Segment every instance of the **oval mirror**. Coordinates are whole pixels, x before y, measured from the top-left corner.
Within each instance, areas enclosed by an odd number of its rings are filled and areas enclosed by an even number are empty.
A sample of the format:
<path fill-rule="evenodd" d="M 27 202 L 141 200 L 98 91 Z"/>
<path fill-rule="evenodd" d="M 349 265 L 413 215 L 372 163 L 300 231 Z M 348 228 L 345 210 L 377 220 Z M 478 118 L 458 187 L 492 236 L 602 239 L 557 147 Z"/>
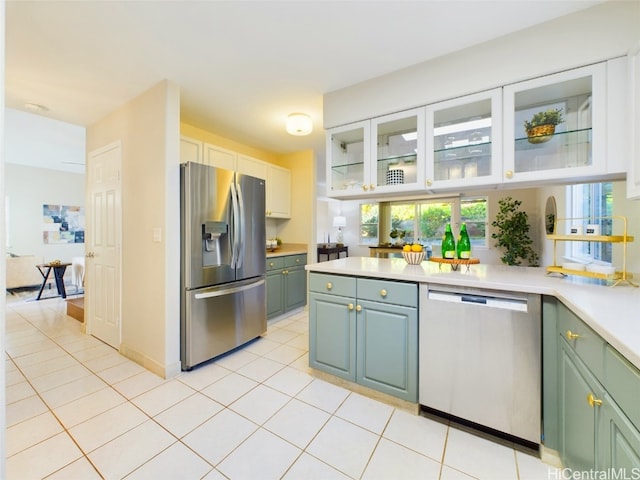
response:
<path fill-rule="evenodd" d="M 555 198 L 554 196 L 549 196 L 546 203 L 545 214 L 545 228 L 546 234 L 553 234 L 555 229 L 557 214 L 557 210 Z"/>

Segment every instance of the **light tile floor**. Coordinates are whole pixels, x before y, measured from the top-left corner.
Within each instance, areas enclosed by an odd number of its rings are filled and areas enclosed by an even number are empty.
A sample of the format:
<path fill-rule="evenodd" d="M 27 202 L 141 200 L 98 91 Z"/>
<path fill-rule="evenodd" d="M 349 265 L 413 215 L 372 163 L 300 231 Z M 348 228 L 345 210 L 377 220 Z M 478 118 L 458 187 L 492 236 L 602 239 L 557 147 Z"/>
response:
<path fill-rule="evenodd" d="M 166 381 L 123 357 L 99 341 L 81 332 L 81 324 L 65 314 L 65 303 L 59 299 L 36 302 L 11 301 L 8 296 L 6 311 L 6 474 L 8 480 L 49 479 L 210 479 L 323 479 L 424 479 L 548 479 L 553 469 L 532 456 L 432 420 L 406 412 L 308 375 L 308 319 L 304 311 L 269 326 L 266 336 L 229 355 Z"/>

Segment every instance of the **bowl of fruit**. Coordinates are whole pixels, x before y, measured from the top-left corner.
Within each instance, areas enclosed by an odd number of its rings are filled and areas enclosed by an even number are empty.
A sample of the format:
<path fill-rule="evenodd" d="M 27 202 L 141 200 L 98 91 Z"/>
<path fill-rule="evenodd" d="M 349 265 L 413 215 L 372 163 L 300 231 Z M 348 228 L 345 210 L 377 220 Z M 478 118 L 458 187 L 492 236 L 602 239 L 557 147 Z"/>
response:
<path fill-rule="evenodd" d="M 403 246 L 402 254 L 406 262 L 411 265 L 418 265 L 424 260 L 425 254 L 424 250 L 422 245 L 418 244 L 408 244 Z"/>

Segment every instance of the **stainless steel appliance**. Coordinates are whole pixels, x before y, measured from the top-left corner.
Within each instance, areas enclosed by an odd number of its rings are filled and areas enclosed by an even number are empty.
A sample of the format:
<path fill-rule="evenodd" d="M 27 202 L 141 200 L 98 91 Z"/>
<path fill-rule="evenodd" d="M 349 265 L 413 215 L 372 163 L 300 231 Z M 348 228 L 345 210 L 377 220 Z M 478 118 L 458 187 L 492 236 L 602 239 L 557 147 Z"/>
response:
<path fill-rule="evenodd" d="M 442 413 L 489 428 L 495 433 L 504 434 L 536 444 L 540 443 L 541 425 L 541 299 L 539 295 L 430 285 L 421 285 L 420 298 L 421 319 L 419 335 L 419 403 L 438 413 Z"/>
<path fill-rule="evenodd" d="M 181 165 L 181 360 L 183 371 L 231 350 L 266 332 L 266 305 L 265 282 L 266 258 L 265 241 L 265 181 L 231 171 L 191 162 Z"/>

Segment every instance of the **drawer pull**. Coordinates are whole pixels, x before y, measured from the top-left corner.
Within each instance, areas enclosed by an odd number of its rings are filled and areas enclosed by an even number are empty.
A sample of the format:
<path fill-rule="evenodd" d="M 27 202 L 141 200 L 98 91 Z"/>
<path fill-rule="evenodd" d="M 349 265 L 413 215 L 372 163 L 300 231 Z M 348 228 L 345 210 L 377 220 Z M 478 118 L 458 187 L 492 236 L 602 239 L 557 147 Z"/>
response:
<path fill-rule="evenodd" d="M 590 392 L 587 396 L 587 400 L 590 406 L 592 407 L 597 406 L 601 406 L 603 402 L 601 401 L 603 400 L 595 398 L 593 394 L 591 393 Z"/>
<path fill-rule="evenodd" d="M 354 305 L 351 303 L 349 304 L 348 305 L 348 310 L 352 311 L 354 309 Z"/>
<path fill-rule="evenodd" d="M 273 267 L 274 265 L 274 263 L 273 262 L 269 262 L 269 267 Z"/>
<path fill-rule="evenodd" d="M 332 283 L 330 282 L 329 281 L 326 285 L 327 290 L 331 290 L 333 287 Z"/>
<path fill-rule="evenodd" d="M 566 338 L 569 340 L 574 340 L 579 338 L 580 336 L 579 334 L 575 333 L 574 334 L 571 330 L 567 330 L 566 334 Z"/>
<path fill-rule="evenodd" d="M 362 308 L 361 305 L 357 305 L 356 307 L 356 311 L 359 312 L 363 309 Z"/>
<path fill-rule="evenodd" d="M 387 291 L 384 289 L 383 288 L 380 292 L 380 296 L 383 297 L 383 298 L 387 296 Z"/>
<path fill-rule="evenodd" d="M 300 263 L 300 259 L 296 259 L 296 263 Z"/>

